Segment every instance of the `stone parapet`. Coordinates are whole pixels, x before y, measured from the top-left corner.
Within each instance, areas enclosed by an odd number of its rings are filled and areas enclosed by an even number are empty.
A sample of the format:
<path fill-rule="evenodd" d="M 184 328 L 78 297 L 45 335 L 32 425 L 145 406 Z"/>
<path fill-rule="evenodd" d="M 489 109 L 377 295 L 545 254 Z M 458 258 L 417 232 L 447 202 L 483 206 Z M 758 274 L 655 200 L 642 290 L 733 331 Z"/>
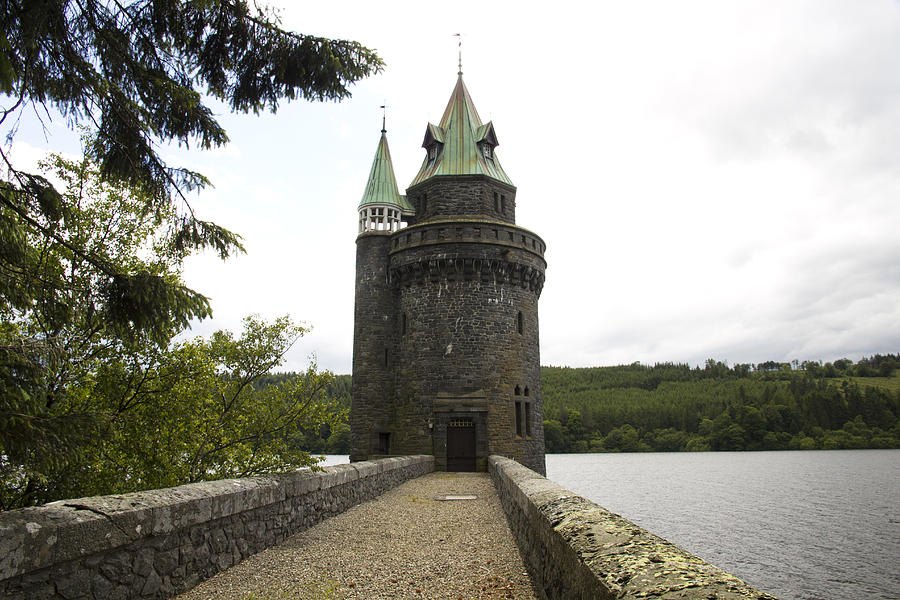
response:
<path fill-rule="evenodd" d="M 705 600 L 711 598 L 733 600 L 774 600 L 773 596 L 758 591 L 737 578 L 562 487 L 510 459 L 494 455 L 488 459 L 490 473 L 538 594 L 546 600 L 605 599 L 632 599 L 645 598 Z"/>
<path fill-rule="evenodd" d="M 320 472 L 302 471 L 260 477 L 204 482 L 164 489 L 118 495 L 59 501 L 44 506 L 0 513 L 0 597 L 10 599 L 167 598 L 184 591 L 253 554 L 285 540 L 288 536 L 382 493 L 407 480 L 434 471 L 434 457 L 422 455 L 390 458 L 329 467 Z"/>
<path fill-rule="evenodd" d="M 411 247 L 444 244 L 450 242 L 475 243 L 499 246 L 505 249 L 523 250 L 534 254 L 541 259 L 541 264 L 546 267 L 543 259 L 546 248 L 546 244 L 540 236 L 526 229 L 513 224 L 494 220 L 474 218 L 464 215 L 433 220 L 402 229 L 391 236 L 391 253 Z"/>

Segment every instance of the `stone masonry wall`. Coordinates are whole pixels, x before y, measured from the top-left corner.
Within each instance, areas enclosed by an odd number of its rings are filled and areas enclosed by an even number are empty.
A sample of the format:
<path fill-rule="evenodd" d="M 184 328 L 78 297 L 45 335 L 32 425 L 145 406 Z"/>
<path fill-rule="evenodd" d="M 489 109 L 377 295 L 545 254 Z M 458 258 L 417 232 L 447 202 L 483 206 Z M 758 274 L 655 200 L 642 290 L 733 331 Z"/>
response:
<path fill-rule="evenodd" d="M 433 456 L 408 456 L 329 467 L 322 472 L 301 471 L 262 477 L 191 484 L 173 488 L 111 496 L 59 501 L 44 506 L 0 513 L 0 597 L 10 600 L 168 598 L 185 590 L 252 555 L 354 505 L 377 496 L 404 481 L 434 471 Z"/>
<path fill-rule="evenodd" d="M 515 223 L 515 202 L 516 188 L 512 187 L 486 176 L 470 175 L 443 175 L 434 177 L 407 189 L 407 197 L 416 209 L 416 222 L 421 223 L 436 218 L 459 215 L 481 215 L 510 223 Z M 500 205 L 501 196 L 503 201 Z"/>
<path fill-rule="evenodd" d="M 402 451 L 391 452 L 389 448 L 382 453 L 379 448 L 379 433 L 393 431 L 392 406 L 394 371 L 393 342 L 397 318 L 393 294 L 388 281 L 390 235 L 384 232 L 368 232 L 360 235 L 357 240 L 351 404 L 351 448 L 350 457 L 352 461 L 369 459 L 375 454 L 404 454 Z M 429 447 L 405 454 L 432 454 Z"/>
<path fill-rule="evenodd" d="M 439 471 L 447 454 L 445 428 L 450 419 L 465 416 L 467 411 L 484 416 L 476 419 L 478 455 L 475 467 L 485 471 L 488 454 L 500 454 L 514 458 L 540 472 L 544 471 L 543 419 L 540 380 L 538 302 L 546 264 L 540 254 L 520 238 L 540 240 L 528 231 L 506 225 L 516 244 L 494 240 L 492 224 L 463 221 L 447 224 L 444 237 L 406 242 L 404 230 L 393 235 L 403 238 L 403 243 L 391 251 L 391 282 L 399 291 L 397 305 L 406 329 L 401 331 L 397 346 L 398 395 L 395 401 L 404 420 L 397 431 L 398 453 L 423 453 L 432 443 Z M 521 409 L 521 432 L 516 430 L 516 405 Z M 441 226 L 421 224 L 416 231 Z M 482 451 L 482 430 L 486 435 L 487 447 Z M 475 238 L 474 229 L 479 229 L 480 238 Z"/>
<path fill-rule="evenodd" d="M 774 600 L 773 596 L 758 591 L 737 578 L 558 485 L 508 458 L 492 455 L 489 459 L 489 471 L 537 592 L 544 600 L 611 599 L 671 599 L 706 600 L 710 598 L 729 600 Z"/>

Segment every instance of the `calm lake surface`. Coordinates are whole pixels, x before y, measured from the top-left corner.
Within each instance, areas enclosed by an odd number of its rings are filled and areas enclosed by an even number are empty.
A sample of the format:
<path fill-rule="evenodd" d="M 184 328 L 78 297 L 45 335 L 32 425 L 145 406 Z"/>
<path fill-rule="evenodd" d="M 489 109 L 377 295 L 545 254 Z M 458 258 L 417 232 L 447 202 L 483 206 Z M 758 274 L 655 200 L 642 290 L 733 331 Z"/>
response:
<path fill-rule="evenodd" d="M 823 600 L 900 599 L 900 450 L 833 451 L 585 454 L 547 455 L 547 477 L 745 580 L 749 584 L 785 600 Z"/>
<path fill-rule="evenodd" d="M 831 451 L 583 454 L 547 454 L 548 478 L 659 535 L 782 600 L 900 600 L 900 450 Z M 348 463 L 347 455 L 331 455 L 323 465 Z"/>

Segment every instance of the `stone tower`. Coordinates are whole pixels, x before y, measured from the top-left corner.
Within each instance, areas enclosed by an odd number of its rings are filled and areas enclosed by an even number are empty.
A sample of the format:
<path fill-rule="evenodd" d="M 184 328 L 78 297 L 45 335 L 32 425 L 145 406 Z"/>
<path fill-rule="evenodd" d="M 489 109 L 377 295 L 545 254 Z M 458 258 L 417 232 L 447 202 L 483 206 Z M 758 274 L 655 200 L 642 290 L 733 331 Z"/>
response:
<path fill-rule="evenodd" d="M 516 190 L 494 152 L 499 143 L 493 124 L 482 122 L 460 74 L 439 125 L 427 124 L 423 144 L 426 156 L 405 197 L 398 192 L 384 127 L 360 207 L 357 245 L 351 424 L 351 460 L 406 454 L 434 454 L 438 470 L 485 471 L 488 454 L 506 455 L 541 473 L 545 473 L 539 349 L 538 306 L 546 266 L 543 239 L 515 224 Z"/>

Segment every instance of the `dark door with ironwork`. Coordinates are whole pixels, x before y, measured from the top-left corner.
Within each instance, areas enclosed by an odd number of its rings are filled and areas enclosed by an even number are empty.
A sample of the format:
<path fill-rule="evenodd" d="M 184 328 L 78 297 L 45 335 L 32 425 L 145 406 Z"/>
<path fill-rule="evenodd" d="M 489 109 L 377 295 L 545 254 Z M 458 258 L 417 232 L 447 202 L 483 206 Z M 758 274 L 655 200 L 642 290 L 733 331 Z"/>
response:
<path fill-rule="evenodd" d="M 475 428 L 472 419 L 452 419 L 449 423 L 447 429 L 447 471 L 456 472 L 474 472 L 476 468 L 476 460 Z"/>

